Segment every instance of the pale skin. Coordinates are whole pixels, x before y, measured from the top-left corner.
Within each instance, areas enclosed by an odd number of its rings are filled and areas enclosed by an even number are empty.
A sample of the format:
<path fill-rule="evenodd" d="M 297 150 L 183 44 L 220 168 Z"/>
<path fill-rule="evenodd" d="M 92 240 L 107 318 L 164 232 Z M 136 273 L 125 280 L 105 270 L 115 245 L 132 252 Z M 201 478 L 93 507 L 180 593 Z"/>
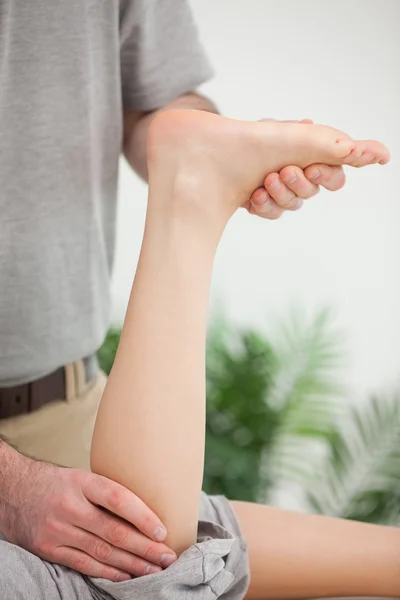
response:
<path fill-rule="evenodd" d="M 342 132 L 323 126 L 286 123 L 244 123 L 197 111 L 170 111 L 154 119 L 149 135 L 149 200 L 144 241 L 116 360 L 103 397 L 94 434 L 91 457 L 93 470 L 133 490 L 160 516 L 168 530 L 167 543 L 178 555 L 196 541 L 198 507 L 203 471 L 205 426 L 205 350 L 207 305 L 214 254 L 228 220 L 262 183 L 267 172 L 279 172 L 288 161 L 303 169 L 315 163 L 360 166 L 376 163 L 384 164 L 390 159 L 387 149 L 378 142 L 356 142 Z M 400 529 L 304 515 L 261 506 L 234 502 L 233 507 L 241 524 L 250 551 L 251 583 L 247 599 L 328 597 L 345 595 L 395 597 L 400 595 Z M 117 495 L 114 499 L 116 506 L 124 500 Z"/>
<path fill-rule="evenodd" d="M 305 201 L 319 193 L 320 186 L 330 191 L 337 191 L 345 185 L 345 175 L 342 167 L 322 164 L 314 164 L 303 170 L 294 165 L 284 167 L 278 172 L 268 174 L 263 183 L 243 205 L 250 213 L 269 220 L 275 220 L 281 217 L 283 213 L 300 209 Z M 153 119 L 162 111 L 178 109 L 193 109 L 216 113 L 218 109 L 209 99 L 195 92 L 191 92 L 183 95 L 172 101 L 160 109 L 149 113 L 142 113 L 132 110 L 126 110 L 124 114 L 124 153 L 129 163 L 138 175 L 147 181 L 148 175 L 146 149 L 148 130 Z M 310 119 L 304 119 L 301 123 L 311 123 Z"/>

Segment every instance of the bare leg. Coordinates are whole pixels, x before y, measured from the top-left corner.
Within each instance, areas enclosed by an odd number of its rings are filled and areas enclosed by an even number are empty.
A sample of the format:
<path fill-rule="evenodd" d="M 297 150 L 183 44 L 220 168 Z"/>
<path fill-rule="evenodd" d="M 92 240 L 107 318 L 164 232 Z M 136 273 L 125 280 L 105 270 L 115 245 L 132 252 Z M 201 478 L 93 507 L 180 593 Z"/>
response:
<path fill-rule="evenodd" d="M 289 162 L 303 167 L 315 163 L 338 164 L 351 163 L 359 166 L 365 162 L 388 162 L 388 151 L 376 142 L 357 143 L 341 132 L 323 127 L 288 124 L 247 124 L 193 111 L 178 111 L 162 114 L 153 122 L 149 143 L 150 194 L 145 237 L 119 350 L 101 405 L 93 441 L 92 466 L 95 471 L 114 479 L 137 493 L 166 523 L 169 533 L 168 544 L 179 553 L 193 543 L 196 537 L 198 504 L 203 470 L 205 401 L 204 360 L 207 300 L 214 254 L 226 223 L 235 211 L 261 183 L 268 172 L 276 171 Z M 382 557 L 371 548 L 371 560 L 382 566 L 381 578 L 386 579 L 392 575 L 391 567 L 385 570 Z M 314 588 L 314 564 L 304 575 L 304 595 Z M 355 570 L 357 577 L 368 576 L 357 563 Z M 252 546 L 254 542 L 250 526 L 244 523 Z M 394 558 L 393 548 L 385 552 L 384 558 Z M 275 539 L 276 531 L 270 538 L 272 554 Z M 263 595 L 269 595 L 268 577 Z M 321 553 L 329 544 L 322 539 Z M 284 572 L 281 585 L 291 573 Z"/>
<path fill-rule="evenodd" d="M 400 593 L 400 529 L 365 524 L 319 516 L 306 515 L 248 503 L 232 502 L 243 531 L 250 553 L 251 581 L 247 597 L 249 600 L 321 598 L 325 597 L 362 596 L 398 597 Z"/>
<path fill-rule="evenodd" d="M 150 188 L 147 221 L 142 250 L 118 352 L 100 407 L 92 444 L 92 469 L 121 483 L 135 492 L 166 524 L 169 534 L 166 543 L 179 554 L 196 540 L 199 502 L 203 473 L 205 426 L 205 348 L 207 299 L 214 253 L 219 239 L 194 222 L 191 214 L 185 215 L 186 205 L 192 200 L 174 187 L 177 182 L 161 172 L 150 176 Z"/>

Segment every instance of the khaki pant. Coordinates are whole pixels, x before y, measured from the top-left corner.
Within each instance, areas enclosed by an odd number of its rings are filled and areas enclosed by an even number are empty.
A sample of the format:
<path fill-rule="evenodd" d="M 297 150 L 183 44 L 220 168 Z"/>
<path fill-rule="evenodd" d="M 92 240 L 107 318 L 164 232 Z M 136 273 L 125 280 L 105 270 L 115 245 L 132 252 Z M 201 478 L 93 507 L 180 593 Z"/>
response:
<path fill-rule="evenodd" d="M 22 453 L 37 459 L 50 462 L 69 467 L 90 470 L 90 450 L 93 430 L 99 405 L 106 381 L 106 376 L 101 372 L 90 382 L 85 384 L 82 361 L 66 366 L 66 400 L 59 400 L 48 404 L 34 412 L 6 419 L 0 419 L 0 434 L 4 436 Z"/>

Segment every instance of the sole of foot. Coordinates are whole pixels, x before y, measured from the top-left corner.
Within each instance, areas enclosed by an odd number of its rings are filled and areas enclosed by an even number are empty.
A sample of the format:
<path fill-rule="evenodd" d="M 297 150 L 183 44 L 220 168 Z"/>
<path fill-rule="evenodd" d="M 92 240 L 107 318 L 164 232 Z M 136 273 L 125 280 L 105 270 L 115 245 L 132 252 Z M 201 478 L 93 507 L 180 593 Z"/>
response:
<path fill-rule="evenodd" d="M 296 165 L 303 169 L 313 164 L 346 165 L 359 168 L 372 164 L 386 164 L 390 159 L 390 153 L 382 143 L 373 140 L 363 141 L 354 140 L 343 132 L 327 126 L 301 123 L 266 122 L 244 122 L 197 110 L 172 110 L 161 113 L 154 120 L 150 129 L 148 144 L 149 171 L 153 165 L 160 169 L 163 165 L 177 172 L 198 173 L 201 180 L 203 175 L 210 180 L 210 185 L 227 185 L 227 191 L 236 190 L 239 201 L 245 201 L 254 190 L 261 185 L 269 173 L 278 172 L 287 165 Z"/>

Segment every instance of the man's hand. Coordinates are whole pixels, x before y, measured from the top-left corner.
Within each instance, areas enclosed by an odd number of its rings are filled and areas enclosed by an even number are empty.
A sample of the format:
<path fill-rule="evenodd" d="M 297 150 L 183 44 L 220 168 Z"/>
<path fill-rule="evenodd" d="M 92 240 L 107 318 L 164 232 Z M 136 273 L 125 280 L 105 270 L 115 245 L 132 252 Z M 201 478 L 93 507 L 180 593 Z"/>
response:
<path fill-rule="evenodd" d="M 264 182 L 264 188 L 260 188 L 254 192 L 250 200 L 245 203 L 244 207 L 252 214 L 271 220 L 277 219 L 287 210 L 294 211 L 301 208 L 305 199 L 309 199 L 317 194 L 321 186 L 330 191 L 337 191 L 345 185 L 345 175 L 342 167 L 331 166 L 320 164 L 308 166 L 304 171 L 296 166 L 287 166 L 278 173 L 272 173 L 267 176 Z M 313 124 L 311 120 L 306 119 L 299 123 Z M 272 119 L 262 119 L 268 121 Z"/>
<path fill-rule="evenodd" d="M 10 478 L 10 468 L 6 473 L 6 479 L 2 478 L 2 485 L 0 514 L 1 518 L 0 529 L 8 541 L 24 548 L 48 561 L 65 565 L 87 575 L 118 581 L 128 580 L 132 577 L 156 572 L 176 561 L 176 555 L 165 545 L 160 542 L 166 538 L 166 529 L 152 511 L 135 495 L 120 485 L 101 476 L 84 471 L 64 468 L 27 459 L 13 451 L 14 479 Z"/>

